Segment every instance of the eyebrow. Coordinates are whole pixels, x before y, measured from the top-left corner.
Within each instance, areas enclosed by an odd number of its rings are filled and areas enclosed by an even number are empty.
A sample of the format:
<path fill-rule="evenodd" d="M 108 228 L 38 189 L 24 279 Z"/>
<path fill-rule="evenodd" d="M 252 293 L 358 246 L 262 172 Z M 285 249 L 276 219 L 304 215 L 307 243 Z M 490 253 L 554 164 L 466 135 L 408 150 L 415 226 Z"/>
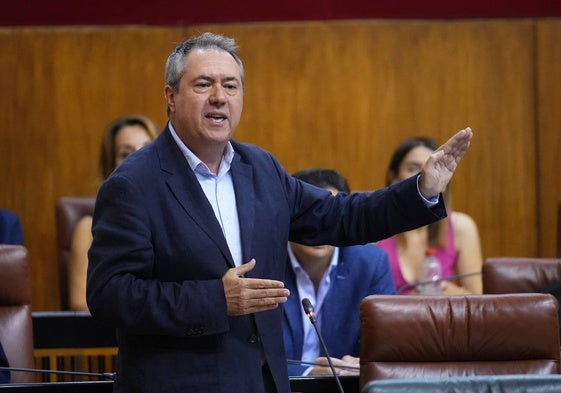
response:
<path fill-rule="evenodd" d="M 199 75 L 192 80 L 195 81 L 202 79 L 203 80 L 205 80 L 211 82 L 215 81 L 216 79 L 207 75 Z M 221 79 L 221 83 L 233 81 L 240 83 L 240 79 L 234 76 L 228 76 Z"/>

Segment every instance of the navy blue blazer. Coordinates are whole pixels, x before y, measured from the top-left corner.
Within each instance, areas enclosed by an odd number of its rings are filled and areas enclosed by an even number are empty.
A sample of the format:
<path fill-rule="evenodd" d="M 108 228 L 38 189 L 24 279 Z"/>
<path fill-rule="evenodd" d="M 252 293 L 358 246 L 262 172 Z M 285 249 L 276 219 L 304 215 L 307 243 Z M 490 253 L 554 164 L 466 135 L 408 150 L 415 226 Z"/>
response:
<path fill-rule="evenodd" d="M 6 210 L 0 209 L 0 244 L 6 244 L 23 245 L 23 233 L 19 218 L 16 214 Z"/>
<path fill-rule="evenodd" d="M 234 264 L 219 223 L 194 174 L 167 128 L 154 142 L 128 157 L 101 186 L 97 196 L 92 228 L 94 237 L 90 250 L 87 283 L 87 302 L 93 316 L 116 327 L 119 350 L 115 392 L 263 392 L 262 361 L 268 362 L 279 393 L 290 392 L 282 332 L 282 308 L 244 316 L 228 317 L 222 277 Z M 443 203 L 429 209 L 421 202 L 414 178 L 373 194 L 337 196 L 292 178 L 271 154 L 257 147 L 232 141 L 235 154 L 231 168 L 240 222 L 243 261 L 255 258 L 257 266 L 246 276 L 283 280 L 289 239 L 306 244 L 324 244 L 345 245 L 372 242 L 434 221 L 446 215 Z"/>
<path fill-rule="evenodd" d="M 387 255 L 384 251 L 372 244 L 361 246 L 341 247 L 339 253 L 338 263 L 330 273 L 331 282 L 322 307 L 317 323 L 329 353 L 330 357 L 341 358 L 346 355 L 359 356 L 360 320 L 360 302 L 364 297 L 374 294 L 395 294 L 396 290 Z M 301 360 L 304 341 L 304 333 L 302 319 L 303 312 L 300 298 L 298 292 L 295 274 L 288 258 L 285 279 L 285 285 L 292 294 L 284 305 L 283 328 L 284 343 L 287 359 L 294 360 Z M 289 375 L 302 375 L 309 366 L 294 364 L 288 364 Z M 320 356 L 326 356 L 322 349 Z"/>

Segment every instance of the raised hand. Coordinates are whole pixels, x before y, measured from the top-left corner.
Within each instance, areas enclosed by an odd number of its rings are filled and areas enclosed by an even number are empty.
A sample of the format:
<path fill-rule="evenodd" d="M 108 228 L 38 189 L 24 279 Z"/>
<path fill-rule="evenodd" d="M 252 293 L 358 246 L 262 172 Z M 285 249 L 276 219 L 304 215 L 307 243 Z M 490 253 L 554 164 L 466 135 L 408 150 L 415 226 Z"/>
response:
<path fill-rule="evenodd" d="M 419 186 L 420 191 L 423 196 L 428 199 L 432 198 L 443 192 L 451 179 L 457 165 L 469 147 L 471 139 L 473 135 L 471 128 L 467 127 L 454 135 L 434 152 L 425 163 L 421 171 Z"/>
<path fill-rule="evenodd" d="M 253 258 L 251 261 L 237 267 L 229 269 L 222 278 L 227 305 L 227 314 L 231 316 L 241 315 L 273 309 L 277 308 L 280 303 L 285 303 L 290 293 L 288 289 L 284 288 L 284 283 L 280 281 L 264 279 L 247 278 L 243 277 L 246 273 L 250 271 L 255 267 L 256 262 Z"/>

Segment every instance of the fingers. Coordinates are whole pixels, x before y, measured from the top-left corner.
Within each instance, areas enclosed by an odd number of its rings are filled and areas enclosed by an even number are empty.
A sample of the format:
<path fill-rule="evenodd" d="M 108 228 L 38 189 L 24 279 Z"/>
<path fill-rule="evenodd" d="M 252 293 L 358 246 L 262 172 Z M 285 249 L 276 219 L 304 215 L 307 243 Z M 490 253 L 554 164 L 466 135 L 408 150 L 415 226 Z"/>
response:
<path fill-rule="evenodd" d="M 269 310 L 277 308 L 279 304 L 286 302 L 290 293 L 288 289 L 284 288 L 284 282 L 275 280 L 248 278 L 243 277 L 244 274 L 252 270 L 256 264 L 255 259 L 238 267 L 229 269 L 222 279 L 223 283 L 227 306 L 228 315 L 243 315 L 251 313 Z"/>
<path fill-rule="evenodd" d="M 360 358 L 349 355 L 346 355 L 342 357 L 342 360 L 350 365 L 354 365 L 359 366 L 360 364 Z"/>
<path fill-rule="evenodd" d="M 332 363 L 335 369 L 335 372 L 339 375 L 359 375 L 359 358 L 355 358 L 349 355 L 345 355 L 342 359 L 335 358 L 331 358 Z M 331 375 L 333 370 L 329 367 L 329 363 L 326 357 L 319 357 L 313 362 L 317 364 L 312 370 L 309 374 L 312 375 Z"/>
<path fill-rule="evenodd" d="M 246 263 L 231 269 L 230 269 L 232 274 L 234 274 L 238 276 L 242 276 L 253 269 L 254 268 L 256 263 L 255 259 L 251 259 L 250 261 Z"/>
<path fill-rule="evenodd" d="M 436 150 L 438 151 L 443 150 L 445 154 L 449 154 L 456 157 L 460 158 L 465 152 L 469 146 L 471 140 L 473 136 L 473 133 L 470 127 L 461 130 L 454 135 L 450 138 L 441 146 Z"/>
<path fill-rule="evenodd" d="M 472 128 L 468 127 L 459 131 L 435 151 L 429 158 L 421 170 L 421 176 L 419 186 L 420 191 L 423 196 L 428 199 L 437 195 L 445 190 L 459 162 L 469 147 L 473 135 Z"/>

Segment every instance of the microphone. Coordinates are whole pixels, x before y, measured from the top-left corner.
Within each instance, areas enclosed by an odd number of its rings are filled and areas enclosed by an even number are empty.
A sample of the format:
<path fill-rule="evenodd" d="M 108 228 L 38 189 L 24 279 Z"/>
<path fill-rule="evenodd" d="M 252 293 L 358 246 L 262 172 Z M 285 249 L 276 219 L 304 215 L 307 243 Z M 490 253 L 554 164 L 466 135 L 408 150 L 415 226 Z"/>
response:
<path fill-rule="evenodd" d="M 334 367 L 321 333 L 316 324 L 316 318 L 312 304 L 308 298 L 304 298 L 302 301 L 302 305 L 305 313 L 308 317 L 313 325 L 318 337 L 323 350 L 324 351 L 330 367 L 335 379 L 340 393 L 345 393 L 342 386 Z"/>
<path fill-rule="evenodd" d="M 8 367 L 0 366 L 0 370 L 4 370 L 18 372 L 40 373 L 47 374 L 58 374 L 63 375 L 84 376 L 97 377 L 110 380 L 115 380 L 116 374 L 115 372 L 109 373 L 94 373 L 88 372 L 68 371 L 54 370 L 42 369 L 24 368 Z"/>
<path fill-rule="evenodd" d="M 471 272 L 473 273 L 458 274 L 447 277 L 443 277 L 436 280 L 429 280 L 419 281 L 407 284 L 402 286 L 397 290 L 397 294 L 400 294 L 405 291 L 411 289 L 415 288 L 418 286 L 426 284 L 435 283 L 446 281 L 450 281 L 476 275 L 481 275 L 483 272 Z"/>

